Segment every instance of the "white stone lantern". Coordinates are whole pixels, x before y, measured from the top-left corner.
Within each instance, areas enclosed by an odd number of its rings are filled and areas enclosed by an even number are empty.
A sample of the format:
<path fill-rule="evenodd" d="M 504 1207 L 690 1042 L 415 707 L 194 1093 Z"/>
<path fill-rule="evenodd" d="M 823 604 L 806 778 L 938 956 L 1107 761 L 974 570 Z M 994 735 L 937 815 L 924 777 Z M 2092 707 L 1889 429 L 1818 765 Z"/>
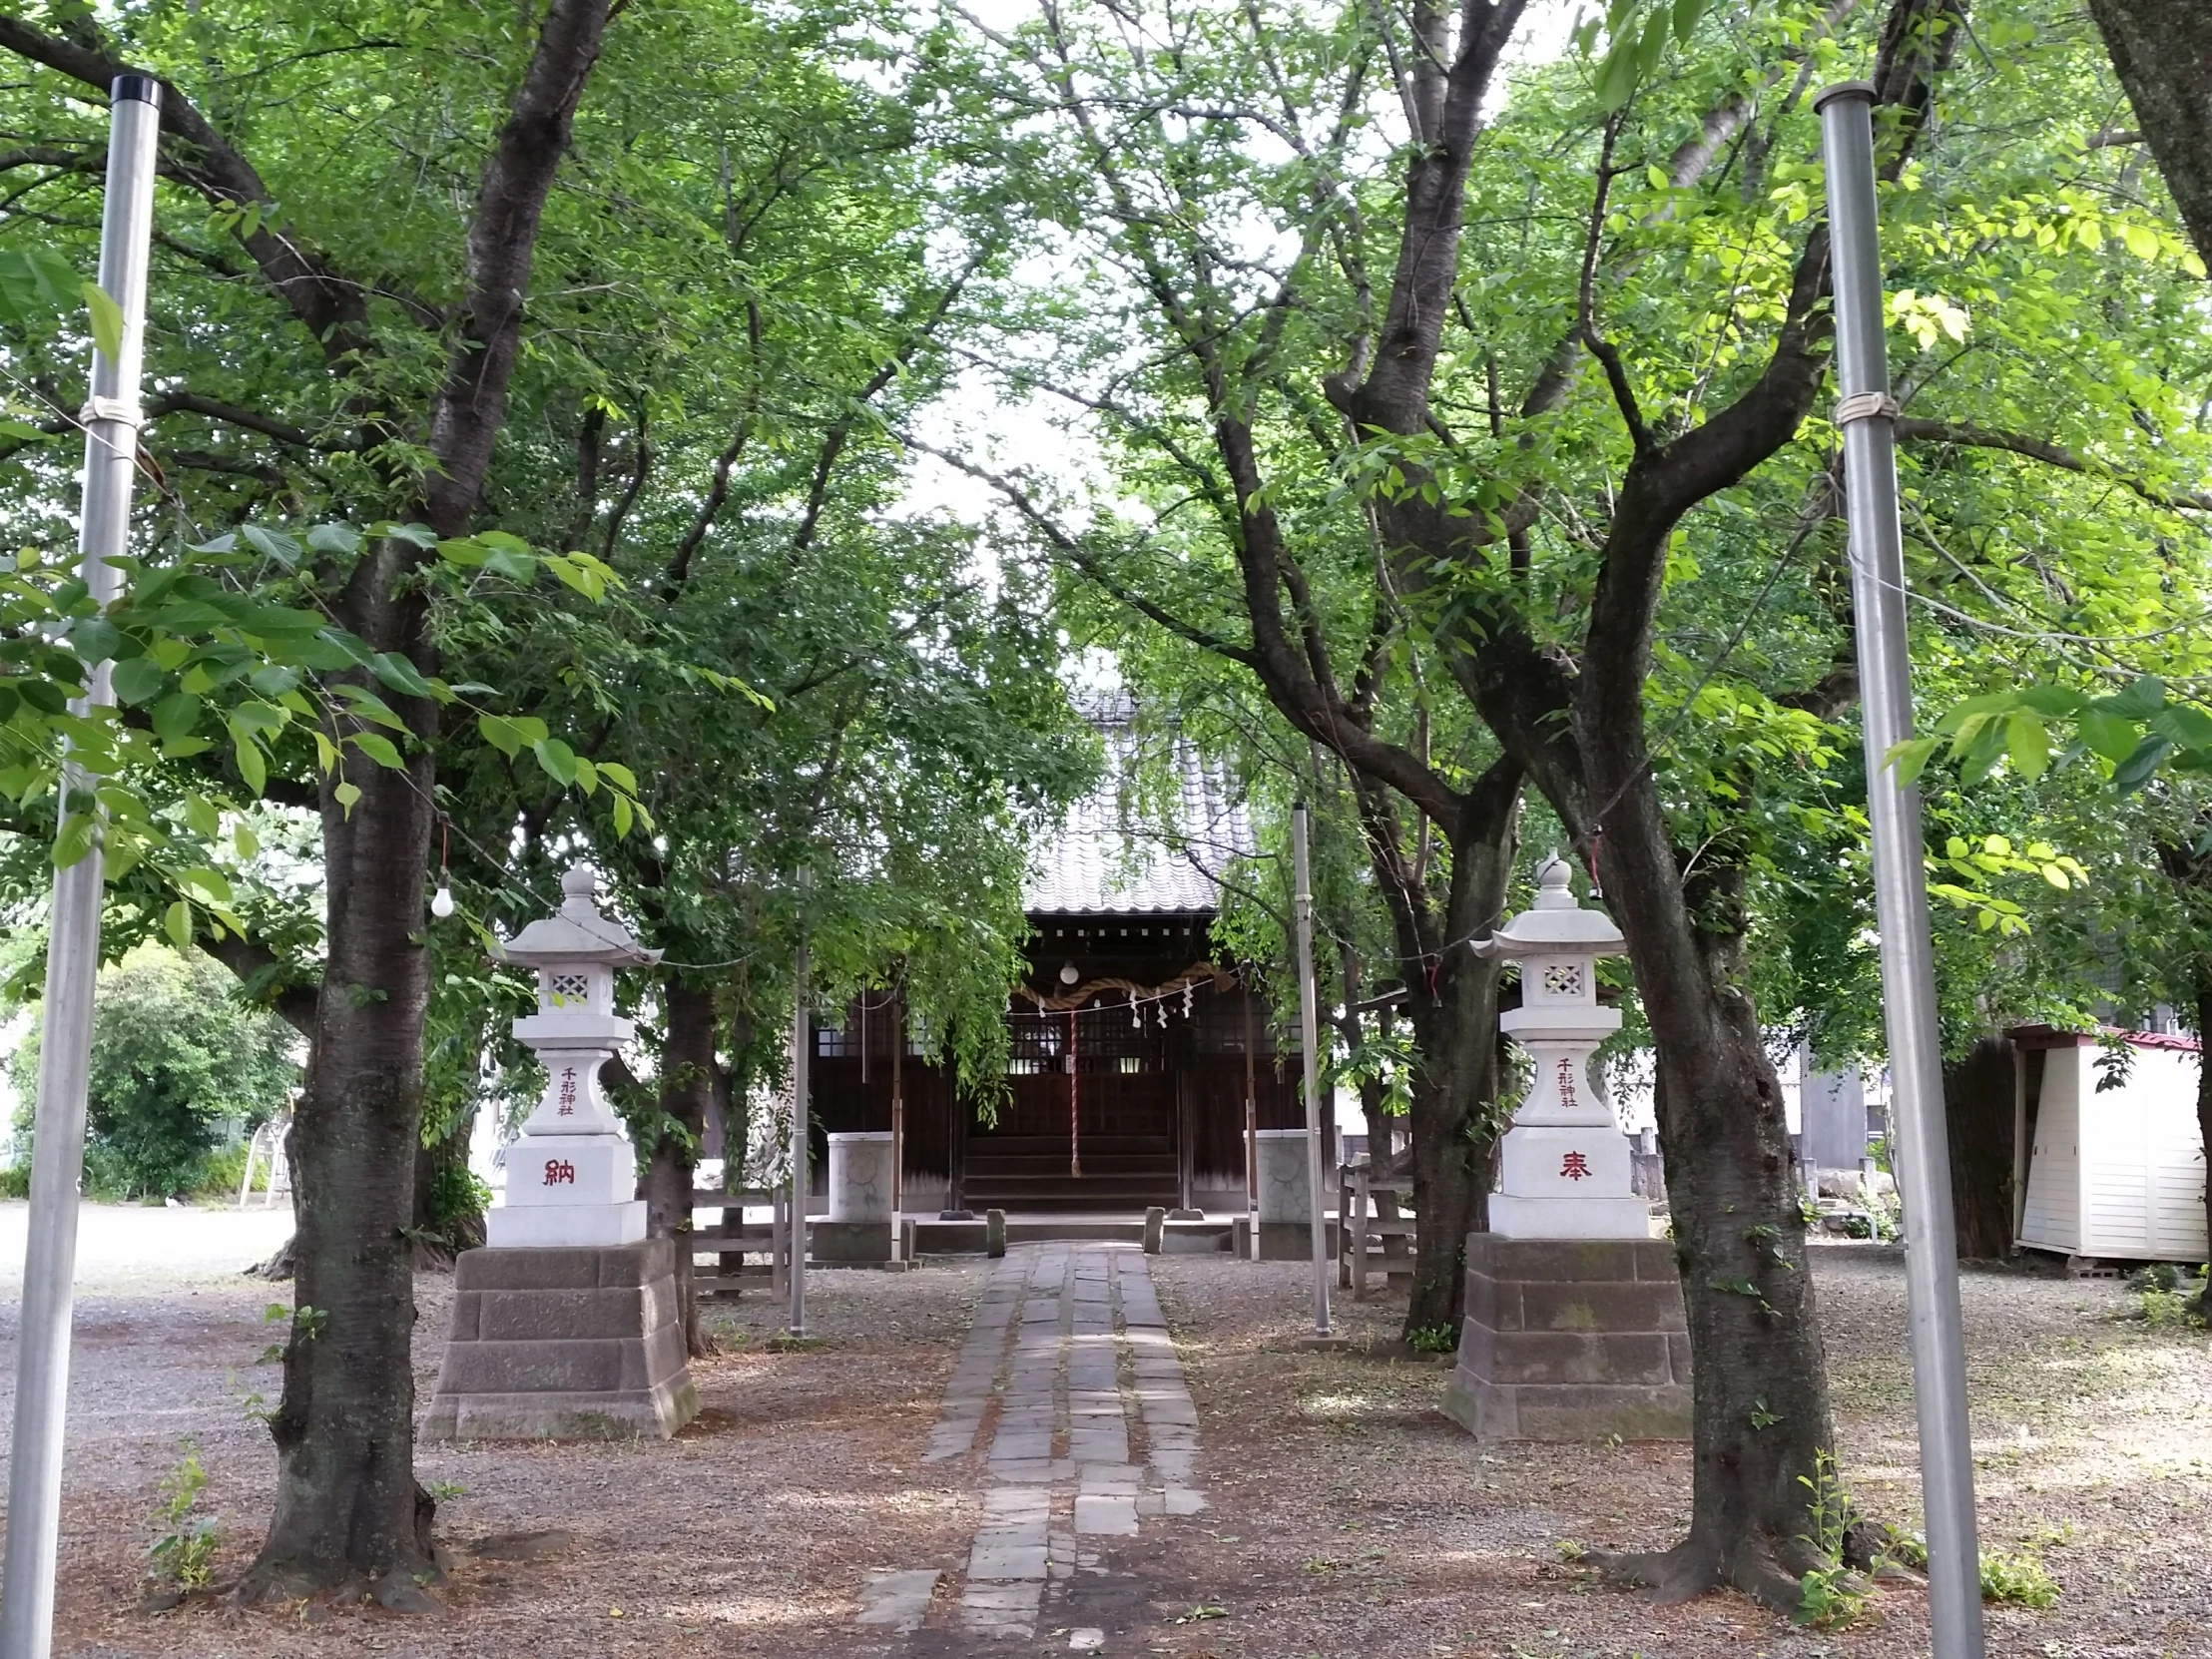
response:
<path fill-rule="evenodd" d="M 1597 1004 L 1596 961 L 1622 952 L 1624 937 L 1604 913 L 1579 906 L 1569 887 L 1569 866 L 1552 856 L 1538 870 L 1539 892 L 1534 905 L 1473 946 L 1482 956 L 1521 964 L 1521 1006 L 1500 1016 L 1499 1027 L 1532 1053 L 1535 1081 L 1501 1143 L 1499 1186 L 1488 1201 L 1491 1231 L 1507 1239 L 1649 1239 L 1649 1206 L 1632 1191 L 1630 1148 L 1602 1094 L 1591 1086 L 1586 1066 L 1597 1045 L 1620 1029 L 1621 1015 Z"/>
<path fill-rule="evenodd" d="M 614 1013 L 614 969 L 650 965 L 660 958 L 595 906 L 596 876 L 580 865 L 562 875 L 563 904 L 553 916 L 533 922 L 495 953 L 505 961 L 537 970 L 540 1011 L 514 1021 L 514 1035 L 540 1057 L 549 1074 L 546 1093 L 507 1152 L 505 1200 L 486 1214 L 487 1244 L 494 1248 L 628 1245 L 645 1238 L 647 1205 L 636 1197 L 635 1152 L 600 1091 L 599 1071 L 633 1035 L 633 1022 Z"/>

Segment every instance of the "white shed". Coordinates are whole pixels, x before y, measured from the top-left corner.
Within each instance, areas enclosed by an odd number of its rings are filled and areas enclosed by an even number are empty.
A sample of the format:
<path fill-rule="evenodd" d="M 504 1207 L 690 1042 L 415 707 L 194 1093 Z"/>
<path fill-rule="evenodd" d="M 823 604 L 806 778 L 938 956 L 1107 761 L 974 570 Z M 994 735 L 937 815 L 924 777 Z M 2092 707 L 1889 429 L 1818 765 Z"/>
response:
<path fill-rule="evenodd" d="M 2011 1033 L 2019 1058 L 2014 1145 L 2020 1151 L 2016 1235 L 2018 1246 L 2082 1257 L 2200 1264 L 2207 1260 L 2204 1146 L 2196 1109 L 2200 1055 L 2197 1040 L 2179 1035 L 2069 1032 L 2028 1027 Z M 2116 1038 L 2124 1047 L 2116 1054 L 2105 1046 Z"/>

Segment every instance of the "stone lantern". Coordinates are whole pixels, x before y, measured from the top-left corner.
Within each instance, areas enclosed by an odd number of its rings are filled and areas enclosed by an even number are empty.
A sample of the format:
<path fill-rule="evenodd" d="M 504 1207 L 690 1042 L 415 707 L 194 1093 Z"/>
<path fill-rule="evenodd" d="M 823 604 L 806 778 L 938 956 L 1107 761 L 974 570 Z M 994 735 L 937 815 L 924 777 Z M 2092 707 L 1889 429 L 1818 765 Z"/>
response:
<path fill-rule="evenodd" d="M 1587 1064 L 1597 1045 L 1620 1028 L 1620 1015 L 1596 1003 L 1595 962 L 1621 952 L 1624 940 L 1607 916 L 1575 903 L 1565 862 L 1552 857 L 1540 868 L 1536 903 L 1475 947 L 1484 957 L 1520 964 L 1522 1005 L 1498 1020 L 1535 1058 L 1535 1082 L 1500 1144 L 1500 1179 L 1488 1202 L 1491 1231 L 1467 1236 L 1465 1320 L 1443 1410 L 1480 1438 L 1568 1441 L 1689 1438 L 1693 1393 L 1683 1302 L 1672 1243 L 1651 1237 L 1648 1205 L 1632 1191 L 1630 1151 L 1611 1110 L 1589 1081 Z"/>
<path fill-rule="evenodd" d="M 1500 1146 L 1500 1185 L 1489 1201 L 1490 1229 L 1501 1237 L 1542 1239 L 1649 1239 L 1649 1207 L 1632 1190 L 1630 1149 L 1610 1108 L 1588 1079 L 1588 1061 L 1598 1045 L 1620 1029 L 1621 1015 L 1597 1003 L 1596 963 L 1599 957 L 1621 953 L 1624 936 L 1603 912 L 1580 907 L 1569 889 L 1569 866 L 1554 856 L 1538 870 L 1539 892 L 1534 904 L 1473 948 L 1486 957 L 1521 964 L 1521 1006 L 1499 1016 L 1499 1027 L 1531 1052 L 1535 1065 L 1534 1083 Z"/>
<path fill-rule="evenodd" d="M 671 1239 L 646 1239 L 646 1204 L 636 1198 L 635 1152 L 601 1095 L 597 1073 L 632 1035 L 632 1022 L 614 1013 L 614 969 L 659 961 L 594 903 L 595 878 L 581 866 L 562 876 L 563 903 L 554 915 L 532 923 L 498 951 L 502 959 L 537 971 L 538 1012 L 516 1020 L 513 1032 L 543 1060 L 549 1074 L 546 1093 L 507 1152 L 506 1199 L 486 1215 L 488 1247 L 463 1253 L 457 1261 L 451 1333 L 420 1437 L 431 1441 L 487 1437 L 571 1439 L 671 1435 L 699 1410 L 689 1375 L 677 1273 L 691 1270 Z"/>
<path fill-rule="evenodd" d="M 614 968 L 657 963 L 661 952 L 649 950 L 594 904 L 596 881 L 590 869 L 578 866 L 562 876 L 563 903 L 554 915 L 532 922 L 496 952 L 501 960 L 537 971 L 538 1013 L 515 1020 L 513 1034 L 539 1057 L 549 1073 L 546 1093 L 507 1152 L 505 1201 L 487 1214 L 487 1242 L 494 1248 L 628 1244 L 645 1238 L 647 1205 L 636 1197 L 635 1151 L 599 1090 L 599 1071 L 633 1035 L 633 1022 L 614 1013 Z"/>

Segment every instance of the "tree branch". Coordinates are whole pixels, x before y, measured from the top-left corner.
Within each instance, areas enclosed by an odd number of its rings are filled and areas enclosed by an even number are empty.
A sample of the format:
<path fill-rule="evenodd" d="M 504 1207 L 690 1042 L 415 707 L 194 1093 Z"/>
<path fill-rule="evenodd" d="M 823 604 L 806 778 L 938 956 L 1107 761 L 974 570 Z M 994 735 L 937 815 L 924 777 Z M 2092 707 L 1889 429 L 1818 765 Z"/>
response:
<path fill-rule="evenodd" d="M 1901 418 L 1895 423 L 1898 441 L 1981 448 L 2004 451 L 2085 476 L 2107 479 L 2119 484 L 2148 503 L 2169 509 L 2212 512 L 2212 491 L 2168 491 L 2088 461 L 2060 445 L 2026 435 L 1963 422 Z"/>

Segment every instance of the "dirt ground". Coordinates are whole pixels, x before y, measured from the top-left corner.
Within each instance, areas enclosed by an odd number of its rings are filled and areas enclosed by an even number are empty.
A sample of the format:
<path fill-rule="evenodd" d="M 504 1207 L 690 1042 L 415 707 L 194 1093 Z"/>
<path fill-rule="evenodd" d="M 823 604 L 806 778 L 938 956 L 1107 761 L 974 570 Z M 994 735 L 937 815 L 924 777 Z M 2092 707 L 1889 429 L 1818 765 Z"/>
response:
<path fill-rule="evenodd" d="M 218 1584 L 244 1569 L 266 1523 L 274 1457 L 255 1411 L 276 1386 L 262 1313 L 282 1292 L 219 1271 L 201 1256 L 170 1272 L 96 1266 L 79 1308 L 57 1653 L 82 1659 L 379 1653 L 406 1659 L 640 1654 L 773 1656 L 884 1650 L 851 1623 L 867 1572 L 940 1566 L 954 1588 L 980 1515 L 980 1470 L 920 1457 L 981 1280 L 980 1263 L 815 1276 L 806 1351 L 772 1352 L 778 1316 L 764 1295 L 713 1313 L 724 1353 L 694 1368 L 706 1412 L 672 1443 L 424 1448 L 419 1473 L 440 1495 L 440 1534 L 456 1558 L 442 1616 L 234 1609 L 217 1597 L 158 1614 L 139 1610 L 161 1481 L 189 1437 L 210 1474 L 202 1505 L 222 1526 Z M 1682 1523 L 1689 1485 L 1686 1447 L 1479 1447 L 1435 1411 L 1442 1367 L 1297 1350 L 1306 1317 L 1304 1266 L 1171 1256 L 1150 1264 L 1199 1408 L 1204 1514 L 1155 1520 L 1101 1552 L 1129 1589 L 1105 1652 L 1270 1659 L 1476 1655 L 1489 1659 L 1803 1659 L 1926 1654 L 1924 1598 L 1912 1588 L 1884 1589 L 1867 1618 L 1843 1632 L 1797 1631 L 1733 1596 L 1668 1609 L 1581 1582 L 1556 1546 L 1660 1544 Z M 1983 1547 L 2035 1554 L 2064 1590 L 2051 1610 L 1991 1609 L 1989 1651 L 2000 1659 L 2200 1659 L 2212 1644 L 2212 1337 L 2123 1317 L 2137 1304 L 2120 1286 L 2008 1271 L 1968 1272 L 1965 1281 Z M 1867 1510 L 1912 1524 L 1918 1513 L 1902 1269 L 1894 1251 L 1858 1245 L 1816 1252 L 1846 1480 Z M 415 1364 L 424 1399 L 435 1376 L 451 1279 L 423 1276 Z M 542 1560 L 502 1562 L 469 1553 L 481 1539 L 548 1528 L 574 1534 Z M 1377 1302 L 1338 1310 L 1345 1329 L 1388 1337 L 1397 1316 Z M 1034 1643 L 976 1640 L 990 1653 L 1068 1652 L 1068 1632 L 1039 1631 Z M 0 1382 L 13 1375 L 14 1312 L 0 1307 Z M 925 1630 L 915 1652 L 968 1652 Z"/>

